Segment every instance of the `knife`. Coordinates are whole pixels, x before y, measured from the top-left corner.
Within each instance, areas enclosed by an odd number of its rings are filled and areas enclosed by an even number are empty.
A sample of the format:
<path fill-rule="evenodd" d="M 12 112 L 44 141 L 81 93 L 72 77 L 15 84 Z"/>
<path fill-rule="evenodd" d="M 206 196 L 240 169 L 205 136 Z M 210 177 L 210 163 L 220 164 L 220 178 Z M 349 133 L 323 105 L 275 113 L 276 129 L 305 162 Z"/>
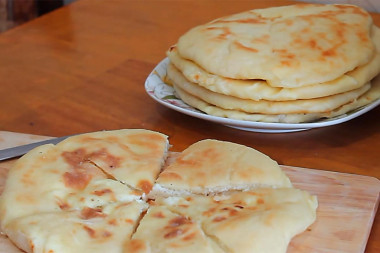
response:
<path fill-rule="evenodd" d="M 4 160 L 21 156 L 25 154 L 31 150 L 39 146 L 46 144 L 56 144 L 64 140 L 69 137 L 73 136 L 74 135 L 70 135 L 66 136 L 60 137 L 32 143 L 28 144 L 0 150 L 0 161 Z"/>

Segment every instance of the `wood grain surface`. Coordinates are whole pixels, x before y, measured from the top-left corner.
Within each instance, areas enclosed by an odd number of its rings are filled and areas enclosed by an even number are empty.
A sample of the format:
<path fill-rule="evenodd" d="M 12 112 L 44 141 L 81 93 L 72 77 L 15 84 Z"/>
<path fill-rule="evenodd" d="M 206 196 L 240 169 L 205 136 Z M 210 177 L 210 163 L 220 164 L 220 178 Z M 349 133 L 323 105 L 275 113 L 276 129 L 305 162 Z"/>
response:
<path fill-rule="evenodd" d="M 127 128 L 145 128 L 168 134 L 176 152 L 201 139 L 210 138 L 231 141 L 249 146 L 267 154 L 280 163 L 292 166 L 357 174 L 380 178 L 380 130 L 379 107 L 353 120 L 339 125 L 301 132 L 284 134 L 267 134 L 248 132 L 201 120 L 173 111 L 158 104 L 147 95 L 144 89 L 144 81 L 155 65 L 165 57 L 166 50 L 177 41 L 178 37 L 193 26 L 204 23 L 218 17 L 251 9 L 290 4 L 295 2 L 280 0 L 237 1 L 215 0 L 189 0 L 179 1 L 161 0 L 131 1 L 117 0 L 79 0 L 71 4 L 0 34 L 0 130 L 39 135 L 58 136 L 94 131 Z M 380 252 L 380 227 L 378 214 L 369 239 L 366 251 L 370 253 Z M 380 27 L 380 14 L 373 14 L 374 22 Z"/>
<path fill-rule="evenodd" d="M 333 172 L 286 166 L 281 166 L 293 183 L 294 187 L 305 190 L 318 197 L 319 205 L 317 211 L 317 221 L 303 233 L 295 237 L 291 242 L 288 249 L 288 253 L 302 253 L 306 252 L 323 253 L 333 253 L 337 252 L 354 253 L 364 252 L 368 238 L 379 202 L 380 182 L 378 179 L 372 177 Z M 10 147 L 46 139 L 50 137 L 30 135 L 0 131 L 0 147 Z M 17 253 L 21 251 L 14 246 L 5 236 L 0 236 L 0 253 Z M 15 158 L 12 161 L 0 162 L 0 195 L 4 184 L 7 172 L 16 160 Z"/>

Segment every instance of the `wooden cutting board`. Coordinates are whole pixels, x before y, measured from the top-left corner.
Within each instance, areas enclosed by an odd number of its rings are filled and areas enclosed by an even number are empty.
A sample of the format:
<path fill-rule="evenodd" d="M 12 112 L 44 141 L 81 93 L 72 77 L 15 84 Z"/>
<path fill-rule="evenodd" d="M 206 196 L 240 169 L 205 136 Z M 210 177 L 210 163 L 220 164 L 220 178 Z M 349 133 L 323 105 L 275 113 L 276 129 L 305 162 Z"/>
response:
<path fill-rule="evenodd" d="M 317 220 L 308 230 L 292 239 L 287 253 L 303 253 L 307 252 L 320 253 L 335 253 L 339 252 L 352 253 L 364 252 L 379 202 L 380 182 L 378 179 L 372 177 L 317 170 L 285 166 L 281 166 L 290 178 L 296 188 L 304 189 L 313 194 L 318 196 L 319 206 L 317 212 Z M 48 137 L 16 133 L 0 131 L 0 149 L 29 143 L 50 138 Z M 0 235 L 0 253 L 5 253 L 21 252 L 4 235 Z M 0 192 L 2 191 L 8 170 L 16 160 L 9 160 L 11 161 L 0 162 Z"/>

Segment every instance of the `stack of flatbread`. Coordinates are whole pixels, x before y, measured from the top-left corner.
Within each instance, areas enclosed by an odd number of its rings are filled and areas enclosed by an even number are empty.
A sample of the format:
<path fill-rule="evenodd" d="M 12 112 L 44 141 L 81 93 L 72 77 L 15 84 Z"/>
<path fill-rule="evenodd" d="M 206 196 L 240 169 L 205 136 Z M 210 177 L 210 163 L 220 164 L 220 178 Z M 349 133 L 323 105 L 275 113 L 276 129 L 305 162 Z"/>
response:
<path fill-rule="evenodd" d="M 56 145 L 50 144 L 38 147 L 21 158 L 9 172 L 4 191 L 0 199 L 0 213 L 1 229 L 18 247 L 27 252 L 67 252 L 74 253 L 93 252 L 157 253 L 172 252 L 214 252 L 229 253 L 236 252 L 285 253 L 291 239 L 308 228 L 316 220 L 317 199 L 307 192 L 294 188 L 289 179 L 276 162 L 265 155 L 251 148 L 233 143 L 214 140 L 203 140 L 192 145 L 179 154 L 167 155 L 168 144 L 167 136 L 156 132 L 140 129 L 120 130 L 90 133 L 71 137 Z"/>
<path fill-rule="evenodd" d="M 173 85 L 178 96 L 186 103 L 210 115 L 251 121 L 295 123 L 312 121 L 322 118 L 328 118 L 340 115 L 370 103 L 380 97 L 380 83 L 370 83 L 380 71 L 380 29 L 373 24 L 371 16 L 359 7 L 351 5 L 296 4 L 296 5 L 253 10 L 217 19 L 206 24 L 195 27 L 179 38 L 178 43 L 168 51 L 169 65 L 167 71 L 167 81 Z"/>

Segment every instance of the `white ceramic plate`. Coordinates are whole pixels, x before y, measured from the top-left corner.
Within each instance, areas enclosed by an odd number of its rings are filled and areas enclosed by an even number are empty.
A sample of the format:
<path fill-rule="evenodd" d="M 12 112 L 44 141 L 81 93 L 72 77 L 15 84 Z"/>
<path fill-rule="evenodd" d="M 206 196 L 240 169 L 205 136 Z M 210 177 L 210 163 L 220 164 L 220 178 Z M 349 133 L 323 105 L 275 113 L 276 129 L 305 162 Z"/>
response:
<path fill-rule="evenodd" d="M 166 58 L 160 62 L 150 74 L 146 80 L 145 85 L 146 92 L 155 100 L 159 103 L 167 107 L 182 113 L 198 118 L 222 124 L 231 127 L 247 131 L 271 133 L 292 132 L 306 130 L 314 128 L 324 127 L 342 123 L 357 117 L 371 110 L 380 104 L 380 99 L 366 106 L 337 117 L 306 123 L 278 123 L 256 122 L 232 119 L 214 116 L 206 114 L 186 104 L 176 96 L 173 88 L 162 81 L 162 79 L 166 74 L 166 70 L 169 60 Z"/>

